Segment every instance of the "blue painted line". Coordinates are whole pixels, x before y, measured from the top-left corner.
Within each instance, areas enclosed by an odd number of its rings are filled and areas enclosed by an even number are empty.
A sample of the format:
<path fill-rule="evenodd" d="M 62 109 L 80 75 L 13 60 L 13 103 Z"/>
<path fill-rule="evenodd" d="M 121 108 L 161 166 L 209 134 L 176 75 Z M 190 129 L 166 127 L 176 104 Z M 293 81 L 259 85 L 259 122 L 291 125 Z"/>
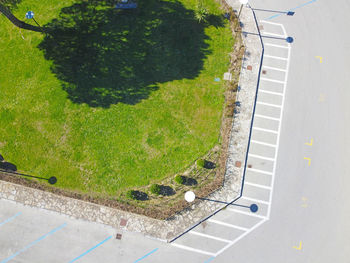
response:
<path fill-rule="evenodd" d="M 318 0 L 312 0 L 308 2 L 307 2 L 296 7 L 288 10 L 287 12 L 293 11 L 297 9 L 313 3 L 317 1 Z M 271 16 L 265 19 L 265 20 L 269 20 L 280 16 L 283 14 L 277 14 L 272 16 Z"/>
<path fill-rule="evenodd" d="M 32 242 L 22 249 L 18 251 L 11 256 L 7 258 L 2 261 L 1 262 L 1 263 L 5 263 L 11 260 L 17 256 L 18 255 L 25 251 L 50 235 L 54 234 L 56 232 L 66 226 L 66 223 L 64 223 L 64 224 L 54 229 L 48 233 L 44 235 L 38 239 Z"/>
<path fill-rule="evenodd" d="M 11 221 L 21 214 L 21 212 L 18 213 L 11 217 L 0 223 L 0 227 L 1 226 Z"/>
<path fill-rule="evenodd" d="M 88 250 L 82 254 L 70 261 L 69 263 L 75 262 L 76 261 L 90 252 L 100 246 L 107 241 L 113 237 L 111 236 L 110 236 L 104 240 Z"/>
<path fill-rule="evenodd" d="M 203 263 L 208 263 L 215 259 L 215 257 L 212 257 L 210 258 L 206 261 Z"/>
<path fill-rule="evenodd" d="M 140 258 L 133 262 L 135 263 L 140 261 L 147 257 L 158 250 L 158 248 L 157 248 L 153 250 L 147 254 Z"/>

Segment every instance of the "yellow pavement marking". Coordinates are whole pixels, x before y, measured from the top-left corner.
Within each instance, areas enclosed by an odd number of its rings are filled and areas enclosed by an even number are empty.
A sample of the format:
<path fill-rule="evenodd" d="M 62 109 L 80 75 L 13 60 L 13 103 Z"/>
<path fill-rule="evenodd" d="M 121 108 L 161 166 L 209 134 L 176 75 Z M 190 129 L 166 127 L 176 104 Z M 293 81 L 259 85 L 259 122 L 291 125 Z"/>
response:
<path fill-rule="evenodd" d="M 319 58 L 320 59 L 320 63 L 322 63 L 323 59 L 321 56 L 315 56 L 315 58 Z"/>
<path fill-rule="evenodd" d="M 304 160 L 308 160 L 308 166 L 312 165 L 311 164 L 311 158 L 304 157 Z"/>
<path fill-rule="evenodd" d="M 301 250 L 302 248 L 302 241 L 300 241 L 299 246 L 299 247 L 294 246 L 292 247 L 298 250 Z"/>
<path fill-rule="evenodd" d="M 319 102 L 324 102 L 326 98 L 325 99 L 326 95 L 322 93 L 319 95 Z"/>
<path fill-rule="evenodd" d="M 301 206 L 305 208 L 307 207 L 307 202 L 306 204 L 307 198 L 303 197 L 302 198 L 303 204 Z"/>
<path fill-rule="evenodd" d="M 312 146 L 313 144 L 313 138 L 311 138 L 311 142 L 309 143 L 305 143 L 305 145 L 307 145 Z"/>

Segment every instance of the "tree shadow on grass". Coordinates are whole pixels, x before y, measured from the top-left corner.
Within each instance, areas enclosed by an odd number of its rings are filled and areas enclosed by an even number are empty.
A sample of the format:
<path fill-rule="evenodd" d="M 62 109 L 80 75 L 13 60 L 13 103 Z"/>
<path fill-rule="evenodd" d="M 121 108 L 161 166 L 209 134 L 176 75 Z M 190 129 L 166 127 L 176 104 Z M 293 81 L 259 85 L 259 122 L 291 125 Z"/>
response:
<path fill-rule="evenodd" d="M 63 88 L 67 93 L 69 99 L 75 103 L 85 103 L 92 107 L 108 107 L 112 104 L 123 103 L 133 105 L 148 97 L 152 91 L 157 90 L 160 83 L 187 78 L 192 79 L 198 76 L 203 67 L 204 60 L 210 52 L 207 42 L 208 38 L 203 30 L 210 24 L 200 24 L 195 20 L 193 11 L 185 8 L 179 1 L 163 1 L 157 0 L 139 1 L 137 10 L 115 10 L 112 6 L 113 1 L 86 0 L 62 9 L 59 18 L 53 20 L 45 26 L 47 34 L 39 47 L 45 53 L 45 58 L 52 61 L 52 71 L 62 83 Z M 211 15 L 210 20 L 216 27 L 223 26 L 223 17 Z"/>
<path fill-rule="evenodd" d="M 145 201 L 149 199 L 148 195 L 146 193 L 139 191 L 134 191 L 134 195 L 136 200 L 143 201 Z"/>
<path fill-rule="evenodd" d="M 185 176 L 181 176 L 183 180 L 183 184 L 187 186 L 193 186 L 198 184 L 197 180 L 196 179 Z"/>
<path fill-rule="evenodd" d="M 13 164 L 8 162 L 0 162 L 0 169 L 6 170 L 9 171 L 13 171 L 13 172 L 17 171 L 17 169 L 16 165 Z"/>
<path fill-rule="evenodd" d="M 168 196 L 175 195 L 175 193 L 176 193 L 174 189 L 169 186 L 160 185 L 160 190 L 159 194 L 164 196 Z"/>

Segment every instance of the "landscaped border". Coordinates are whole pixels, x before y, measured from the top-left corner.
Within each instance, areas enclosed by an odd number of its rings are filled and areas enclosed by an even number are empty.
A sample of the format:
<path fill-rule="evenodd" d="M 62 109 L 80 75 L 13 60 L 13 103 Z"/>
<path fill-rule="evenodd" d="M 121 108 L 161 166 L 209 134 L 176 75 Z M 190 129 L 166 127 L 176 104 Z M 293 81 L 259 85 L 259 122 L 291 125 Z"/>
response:
<path fill-rule="evenodd" d="M 229 71 L 233 76 L 233 81 L 225 83 L 225 101 L 222 119 L 222 123 L 220 133 L 220 143 L 219 154 L 214 154 L 215 159 L 210 160 L 216 162 L 217 168 L 207 171 L 208 182 L 204 186 L 200 186 L 194 190 L 199 198 L 207 196 L 222 186 L 225 178 L 227 155 L 232 125 L 239 74 L 241 67 L 241 62 L 244 52 L 244 48 L 240 33 L 238 20 L 231 7 L 226 4 L 226 2 L 219 0 L 223 9 L 229 16 L 232 33 L 235 39 L 235 45 L 230 56 L 231 58 Z M 162 202 L 153 207 L 149 207 L 140 201 L 136 202 L 125 202 L 101 198 L 95 198 L 86 194 L 82 194 L 67 190 L 55 188 L 49 185 L 41 184 L 37 182 L 13 175 L 11 173 L 0 171 L 0 180 L 2 180 L 49 192 L 56 194 L 97 204 L 130 212 L 147 216 L 156 219 L 167 219 L 189 206 L 183 199 L 180 192 L 175 197 L 167 197 L 162 199 Z M 205 157 L 212 156 L 213 148 Z M 213 151 L 217 153 L 218 148 L 217 145 Z M 169 200 L 174 203 L 169 208 Z M 189 169 L 193 168 L 192 164 Z M 168 178 L 164 180 L 170 180 Z"/>

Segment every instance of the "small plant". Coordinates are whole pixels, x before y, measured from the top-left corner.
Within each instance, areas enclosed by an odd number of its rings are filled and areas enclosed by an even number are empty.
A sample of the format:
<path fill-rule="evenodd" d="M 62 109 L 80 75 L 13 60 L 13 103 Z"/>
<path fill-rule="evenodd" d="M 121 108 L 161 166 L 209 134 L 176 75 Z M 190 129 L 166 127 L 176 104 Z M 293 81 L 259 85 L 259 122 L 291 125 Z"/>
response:
<path fill-rule="evenodd" d="M 176 175 L 174 181 L 179 184 L 183 184 L 185 180 L 184 179 L 182 176 L 178 175 Z"/>
<path fill-rule="evenodd" d="M 126 194 L 127 198 L 131 199 L 136 200 L 137 195 L 136 197 L 136 191 L 132 190 L 128 190 Z"/>
<path fill-rule="evenodd" d="M 198 21 L 199 22 L 205 22 L 208 15 L 209 15 L 209 11 L 208 10 L 203 4 L 202 0 L 198 0 L 197 5 L 195 11 L 195 17 Z"/>
<path fill-rule="evenodd" d="M 197 167 L 199 167 L 204 168 L 206 163 L 207 162 L 203 159 L 198 159 L 196 163 L 197 163 Z"/>
<path fill-rule="evenodd" d="M 160 194 L 160 189 L 161 191 L 160 185 L 156 184 L 152 184 L 154 185 L 151 185 L 150 189 L 151 193 L 158 195 Z"/>

